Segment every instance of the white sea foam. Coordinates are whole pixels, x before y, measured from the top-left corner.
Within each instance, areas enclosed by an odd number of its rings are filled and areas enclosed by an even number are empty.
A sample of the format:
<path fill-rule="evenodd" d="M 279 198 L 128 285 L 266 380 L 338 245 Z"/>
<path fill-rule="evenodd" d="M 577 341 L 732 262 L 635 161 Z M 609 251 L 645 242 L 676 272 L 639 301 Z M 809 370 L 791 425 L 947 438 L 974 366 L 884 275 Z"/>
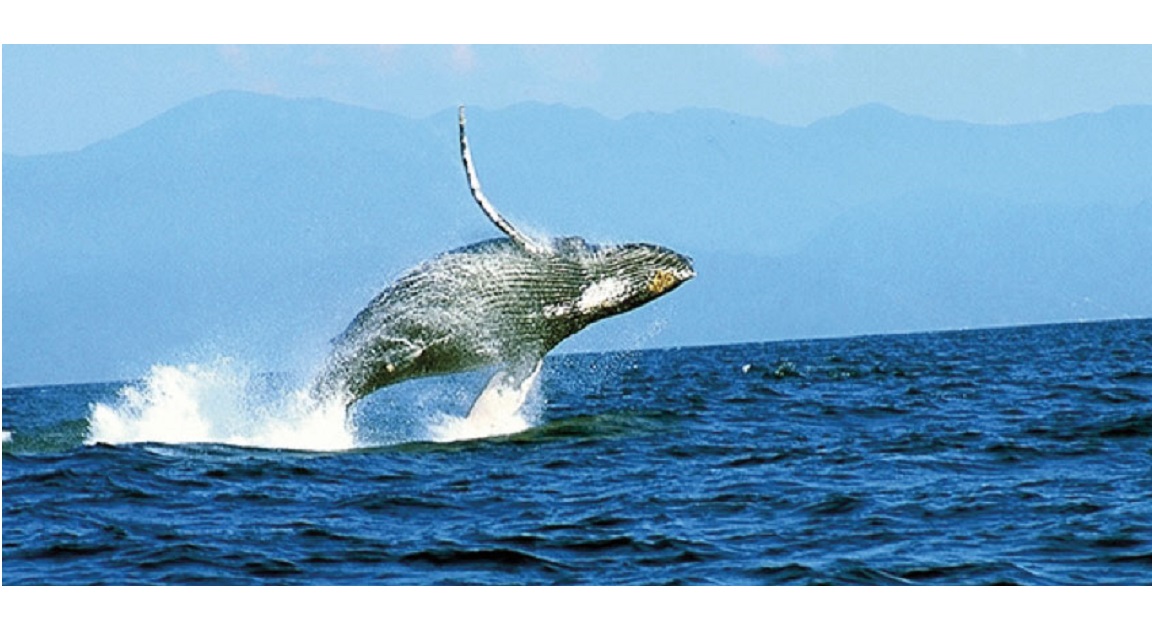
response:
<path fill-rule="evenodd" d="M 216 443 L 251 447 L 324 451 L 352 449 L 356 446 L 355 431 L 340 400 L 318 403 L 305 391 L 265 388 L 258 377 L 231 361 L 222 359 L 207 365 L 194 364 L 181 366 L 156 365 L 142 382 L 123 387 L 115 404 L 98 403 L 91 406 L 89 443 L 121 444 L 138 442 L 181 443 Z"/>
<path fill-rule="evenodd" d="M 466 417 L 442 416 L 428 427 L 429 438 L 436 442 L 447 442 L 492 437 L 522 432 L 534 426 L 531 415 L 529 400 L 541 368 L 539 362 L 532 374 L 518 385 L 508 381 L 503 374 L 494 375 L 484 390 L 474 403 Z"/>
<path fill-rule="evenodd" d="M 363 435 L 340 399 L 317 403 L 306 390 L 268 383 L 267 379 L 253 374 L 245 367 L 225 358 L 207 364 L 155 365 L 142 381 L 121 388 L 114 402 L 93 404 L 90 408 L 88 444 L 162 443 L 167 444 L 211 443 L 260 448 L 323 451 L 335 451 L 415 440 L 445 442 L 500 436 L 521 432 L 534 426 L 531 397 L 541 366 L 519 385 L 507 381 L 503 375 L 495 375 L 464 417 L 431 410 L 424 402 L 412 407 L 411 390 L 399 389 L 405 408 L 417 410 L 417 429 L 393 433 L 403 421 L 401 415 L 371 415 L 359 417 L 381 424 L 369 424 Z"/>

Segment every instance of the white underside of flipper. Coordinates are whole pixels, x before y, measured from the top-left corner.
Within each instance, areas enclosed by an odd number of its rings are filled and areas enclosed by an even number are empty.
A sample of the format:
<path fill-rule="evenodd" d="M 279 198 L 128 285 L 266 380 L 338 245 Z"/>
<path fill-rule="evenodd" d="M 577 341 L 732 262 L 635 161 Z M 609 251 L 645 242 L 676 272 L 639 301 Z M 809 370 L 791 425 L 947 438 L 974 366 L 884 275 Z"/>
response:
<path fill-rule="evenodd" d="M 508 435 L 525 431 L 533 426 L 522 412 L 541 370 L 542 361 L 537 363 L 531 374 L 518 382 L 504 370 L 494 374 L 474 403 L 466 417 L 447 416 L 438 424 L 432 425 L 429 430 L 431 439 L 437 442 L 446 442 Z"/>

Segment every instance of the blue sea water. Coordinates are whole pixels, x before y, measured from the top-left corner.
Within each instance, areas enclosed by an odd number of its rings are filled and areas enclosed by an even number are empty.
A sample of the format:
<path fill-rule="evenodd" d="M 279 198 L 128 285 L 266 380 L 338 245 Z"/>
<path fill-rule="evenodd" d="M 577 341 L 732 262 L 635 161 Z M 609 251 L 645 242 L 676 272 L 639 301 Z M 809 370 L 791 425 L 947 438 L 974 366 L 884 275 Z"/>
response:
<path fill-rule="evenodd" d="M 273 376 L 226 376 L 217 368 L 156 369 L 144 382 L 4 389 L 3 584 L 1151 584 L 1152 580 L 1152 319 L 953 332 L 549 357 L 525 416 L 527 430 L 484 438 L 432 443 L 438 420 L 467 411 L 469 395 L 434 380 L 381 393 L 345 422 L 354 427 L 346 444 L 326 426 L 296 416 L 287 438 L 274 435 L 276 420 L 251 420 L 252 410 L 291 385 Z M 453 381 L 473 394 L 483 385 L 483 375 Z"/>

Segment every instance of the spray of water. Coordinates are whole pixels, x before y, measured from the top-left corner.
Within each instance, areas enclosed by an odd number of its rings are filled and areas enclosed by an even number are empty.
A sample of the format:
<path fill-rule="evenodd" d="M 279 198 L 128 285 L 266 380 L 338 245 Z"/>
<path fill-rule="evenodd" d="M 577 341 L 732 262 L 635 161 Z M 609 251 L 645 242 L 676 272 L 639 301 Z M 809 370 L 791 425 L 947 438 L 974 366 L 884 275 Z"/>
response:
<path fill-rule="evenodd" d="M 342 401 L 316 402 L 306 391 L 285 389 L 268 384 L 233 362 L 223 359 L 207 365 L 194 364 L 182 366 L 156 365 L 141 383 L 124 387 L 114 404 L 95 403 L 91 409 L 89 443 L 121 444 L 137 442 L 184 443 L 216 443 L 251 447 L 326 451 L 350 449 L 356 447 L 355 426 L 348 422 Z"/>
<path fill-rule="evenodd" d="M 530 378 L 518 385 L 507 382 L 503 376 L 495 376 L 464 418 L 433 410 L 417 416 L 421 428 L 400 435 L 389 433 L 388 424 L 359 428 L 356 421 L 369 418 L 348 413 L 341 398 L 318 402 L 307 390 L 261 376 L 227 358 L 206 364 L 156 365 L 141 382 L 122 387 L 115 402 L 93 404 L 90 411 L 88 444 L 123 444 L 145 442 L 173 444 L 211 443 L 260 448 L 318 451 L 335 451 L 421 440 L 442 442 L 507 435 L 531 428 L 534 421 L 524 410 L 539 373 L 539 365 Z M 371 418 L 387 422 L 392 418 L 386 415 Z"/>

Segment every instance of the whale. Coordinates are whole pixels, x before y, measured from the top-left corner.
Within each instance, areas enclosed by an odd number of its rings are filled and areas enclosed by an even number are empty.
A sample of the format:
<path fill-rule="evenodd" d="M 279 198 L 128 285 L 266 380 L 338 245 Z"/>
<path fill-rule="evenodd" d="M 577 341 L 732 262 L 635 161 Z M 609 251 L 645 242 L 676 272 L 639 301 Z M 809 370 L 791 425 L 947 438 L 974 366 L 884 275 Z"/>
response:
<path fill-rule="evenodd" d="M 485 216 L 502 232 L 502 236 L 448 251 L 409 269 L 379 293 L 332 342 L 332 348 L 312 386 L 312 396 L 323 399 L 339 398 L 347 407 L 382 387 L 411 379 L 498 367 L 488 386 L 518 387 L 533 380 L 545 355 L 564 340 L 594 322 L 632 310 L 667 294 L 696 275 L 691 258 L 670 249 L 650 243 L 594 244 L 576 236 L 541 238 L 518 231 L 488 200 L 481 187 L 467 139 L 464 106 L 458 112 L 460 154 L 471 195 Z"/>

